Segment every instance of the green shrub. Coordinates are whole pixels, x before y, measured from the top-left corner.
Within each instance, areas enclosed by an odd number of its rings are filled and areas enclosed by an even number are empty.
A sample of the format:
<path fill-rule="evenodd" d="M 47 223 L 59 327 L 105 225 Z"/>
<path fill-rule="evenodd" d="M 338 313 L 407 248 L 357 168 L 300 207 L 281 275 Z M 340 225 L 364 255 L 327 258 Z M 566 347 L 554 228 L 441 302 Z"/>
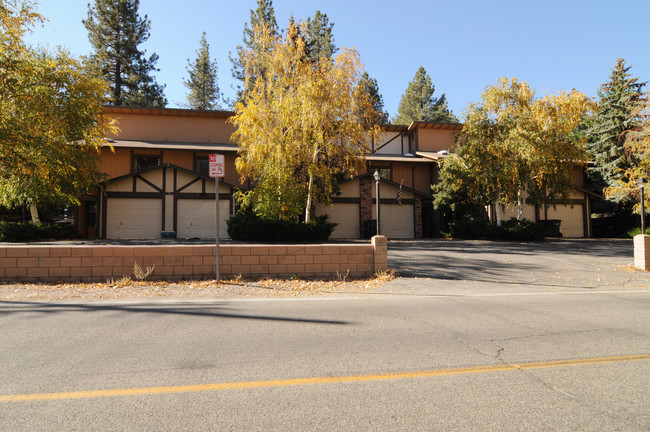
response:
<path fill-rule="evenodd" d="M 24 242 L 44 240 L 63 240 L 77 238 L 79 237 L 74 226 L 70 224 L 49 224 L 37 225 L 31 222 L 0 221 L 0 241 L 9 242 Z"/>
<path fill-rule="evenodd" d="M 540 223 L 535 223 L 526 219 L 518 220 L 516 218 L 512 218 L 507 221 L 502 222 L 501 226 L 502 236 L 502 240 L 519 241 L 539 241 L 544 240 L 546 233 L 546 229 L 544 225 Z"/>
<path fill-rule="evenodd" d="M 638 227 L 627 232 L 627 235 L 631 238 L 635 237 L 636 235 L 640 235 L 641 233 L 641 229 L 642 228 Z M 645 234 L 650 235 L 650 227 L 646 227 L 646 229 Z"/>
<path fill-rule="evenodd" d="M 327 215 L 318 216 L 308 223 L 287 221 L 262 219 L 250 211 L 246 211 L 233 216 L 227 221 L 228 227 L 228 234 L 233 240 L 268 243 L 297 242 L 319 242 L 326 241 L 338 224 L 329 222 Z"/>
<path fill-rule="evenodd" d="M 543 224 L 535 223 L 524 219 L 520 221 L 515 218 L 511 218 L 510 220 L 502 222 L 501 226 L 497 226 L 495 222 L 490 222 L 471 220 L 462 220 L 451 223 L 449 236 L 453 238 L 464 239 L 496 240 L 517 241 L 537 241 L 544 240 L 546 231 Z"/>
<path fill-rule="evenodd" d="M 467 220 L 463 219 L 450 223 L 450 238 L 467 239 L 471 239 L 494 240 L 498 238 L 497 232 L 498 228 L 496 224 L 488 222 L 475 220 Z"/>

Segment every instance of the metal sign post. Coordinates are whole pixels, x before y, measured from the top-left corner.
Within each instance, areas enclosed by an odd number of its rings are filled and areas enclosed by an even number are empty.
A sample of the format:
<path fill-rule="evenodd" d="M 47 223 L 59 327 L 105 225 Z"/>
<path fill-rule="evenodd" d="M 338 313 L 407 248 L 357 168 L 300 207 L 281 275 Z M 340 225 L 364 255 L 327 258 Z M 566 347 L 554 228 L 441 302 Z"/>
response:
<path fill-rule="evenodd" d="M 209 157 L 209 176 L 215 178 L 215 192 L 216 214 L 216 279 L 218 284 L 220 280 L 220 264 L 219 241 L 219 177 L 224 177 L 225 171 L 224 155 L 212 154 Z"/>

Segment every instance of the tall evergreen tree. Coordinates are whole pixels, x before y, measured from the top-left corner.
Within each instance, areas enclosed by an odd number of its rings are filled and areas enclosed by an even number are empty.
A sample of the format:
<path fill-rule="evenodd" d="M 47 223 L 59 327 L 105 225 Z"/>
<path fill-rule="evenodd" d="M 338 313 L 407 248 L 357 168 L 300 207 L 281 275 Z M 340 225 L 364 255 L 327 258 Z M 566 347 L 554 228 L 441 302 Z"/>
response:
<path fill-rule="evenodd" d="M 95 0 L 94 7 L 89 4 L 88 19 L 82 21 L 89 33 L 89 38 L 95 51 L 90 57 L 91 62 L 110 83 L 112 99 L 112 104 L 118 106 L 131 106 L 164 107 L 167 102 L 163 92 L 164 86 L 157 84 L 151 73 L 158 70 L 155 66 L 159 56 L 154 53 L 147 58 L 145 50 L 141 50 L 137 47 L 149 38 L 150 22 L 145 14 L 144 19 L 138 15 L 139 0 Z"/>
<path fill-rule="evenodd" d="M 642 91 L 645 84 L 629 74 L 630 66 L 626 66 L 624 59 L 619 58 L 611 72 L 609 81 L 601 85 L 598 91 L 598 109 L 596 114 L 588 120 L 589 127 L 586 132 L 589 141 L 587 148 L 595 163 L 588 171 L 591 188 L 600 193 L 607 187 L 614 187 L 623 174 L 633 163 L 631 154 L 625 151 L 624 145 L 627 133 L 637 128 L 640 123 L 639 117 L 635 114 L 635 110 L 643 100 L 643 95 Z M 616 197 L 611 197 L 612 202 L 620 202 Z"/>
<path fill-rule="evenodd" d="M 246 53 L 250 50 L 260 52 L 264 49 L 259 43 L 259 38 L 255 38 L 255 29 L 263 24 L 269 29 L 271 36 L 275 37 L 279 35 L 279 31 L 274 11 L 272 0 L 257 0 L 257 9 L 250 9 L 250 23 L 245 23 L 243 33 L 243 45 L 236 46 L 236 54 L 230 53 L 229 57 L 232 64 L 232 77 L 243 83 L 237 87 L 237 101 L 241 101 L 243 97 L 244 85 L 246 78 Z M 249 77 L 253 82 L 255 77 Z"/>
<path fill-rule="evenodd" d="M 200 43 L 200 48 L 197 52 L 197 57 L 193 62 L 188 60 L 187 71 L 189 75 L 189 80 L 184 80 L 184 84 L 190 91 L 187 98 L 189 105 L 192 109 L 205 110 L 220 109 L 219 101 L 220 95 L 217 79 L 217 74 L 218 70 L 216 61 L 210 61 L 209 45 L 206 40 L 206 33 L 203 32 Z"/>
<path fill-rule="evenodd" d="M 337 49 L 334 43 L 333 30 L 334 24 L 329 22 L 327 15 L 317 10 L 313 18 L 308 18 L 306 25 L 305 45 L 305 50 L 307 58 L 313 61 L 317 61 L 322 58 L 332 58 Z"/>
<path fill-rule="evenodd" d="M 410 83 L 400 101 L 397 115 L 391 122 L 398 124 L 409 124 L 414 121 L 431 121 L 447 123 L 456 123 L 458 120 L 448 107 L 445 94 L 443 94 L 438 98 L 434 97 L 435 87 L 432 83 L 431 77 L 427 73 L 424 67 L 420 67 Z"/>
<path fill-rule="evenodd" d="M 359 84 L 361 86 L 363 86 L 370 97 L 374 111 L 379 112 L 379 117 L 377 121 L 378 124 L 385 124 L 388 120 L 388 113 L 385 111 L 384 106 L 383 98 L 379 91 L 378 83 L 376 79 L 370 77 L 368 73 L 364 71 L 360 79 Z"/>

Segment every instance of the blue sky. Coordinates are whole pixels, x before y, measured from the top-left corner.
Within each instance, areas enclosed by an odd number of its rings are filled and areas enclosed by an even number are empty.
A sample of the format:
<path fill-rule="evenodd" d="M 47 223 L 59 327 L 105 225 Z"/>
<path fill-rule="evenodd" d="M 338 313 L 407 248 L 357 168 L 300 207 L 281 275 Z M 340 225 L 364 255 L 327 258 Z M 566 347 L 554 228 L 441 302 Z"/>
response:
<path fill-rule="evenodd" d="M 446 94 L 451 110 L 460 117 L 470 101 L 479 101 L 484 88 L 504 76 L 527 81 L 540 95 L 556 91 L 569 91 L 574 88 L 594 98 L 599 85 L 606 81 L 617 58 L 622 57 L 632 66 L 631 73 L 644 81 L 650 81 L 650 24 L 650 0 L 548 0 L 544 1 L 472 0 L 435 1 L 413 0 L 390 1 L 382 0 L 275 0 L 273 4 L 279 26 L 285 28 L 291 15 L 298 19 L 306 19 L 319 10 L 327 14 L 334 27 L 335 44 L 339 47 L 356 47 L 369 74 L 377 80 L 387 109 L 392 116 L 396 113 L 401 96 L 419 67 L 424 66 L 436 87 L 435 95 Z M 212 56 L 219 66 L 219 86 L 226 97 L 233 97 L 231 66 L 228 56 L 242 40 L 243 23 L 250 21 L 250 9 L 256 8 L 256 0 L 225 1 L 187 0 L 140 0 L 140 13 L 151 19 L 151 37 L 142 47 L 159 55 L 157 81 L 166 85 L 165 94 L 171 107 L 177 107 L 185 101 L 187 91 L 183 84 L 188 59 L 194 59 L 202 32 L 206 32 Z M 92 53 L 86 30 L 81 22 L 87 15 L 89 0 L 40 0 L 38 11 L 50 20 L 28 37 L 30 42 L 49 47 L 64 46 L 77 56 Z"/>

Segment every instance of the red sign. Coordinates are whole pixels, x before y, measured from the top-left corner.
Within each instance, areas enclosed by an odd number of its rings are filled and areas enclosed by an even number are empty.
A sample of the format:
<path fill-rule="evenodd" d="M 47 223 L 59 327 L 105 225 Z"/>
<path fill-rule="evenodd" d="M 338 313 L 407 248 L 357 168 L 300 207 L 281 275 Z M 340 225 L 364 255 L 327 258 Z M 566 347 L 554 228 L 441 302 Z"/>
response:
<path fill-rule="evenodd" d="M 218 154 L 210 154 L 209 157 L 209 176 L 214 178 L 215 177 L 224 177 L 225 173 L 225 166 L 224 155 Z"/>

